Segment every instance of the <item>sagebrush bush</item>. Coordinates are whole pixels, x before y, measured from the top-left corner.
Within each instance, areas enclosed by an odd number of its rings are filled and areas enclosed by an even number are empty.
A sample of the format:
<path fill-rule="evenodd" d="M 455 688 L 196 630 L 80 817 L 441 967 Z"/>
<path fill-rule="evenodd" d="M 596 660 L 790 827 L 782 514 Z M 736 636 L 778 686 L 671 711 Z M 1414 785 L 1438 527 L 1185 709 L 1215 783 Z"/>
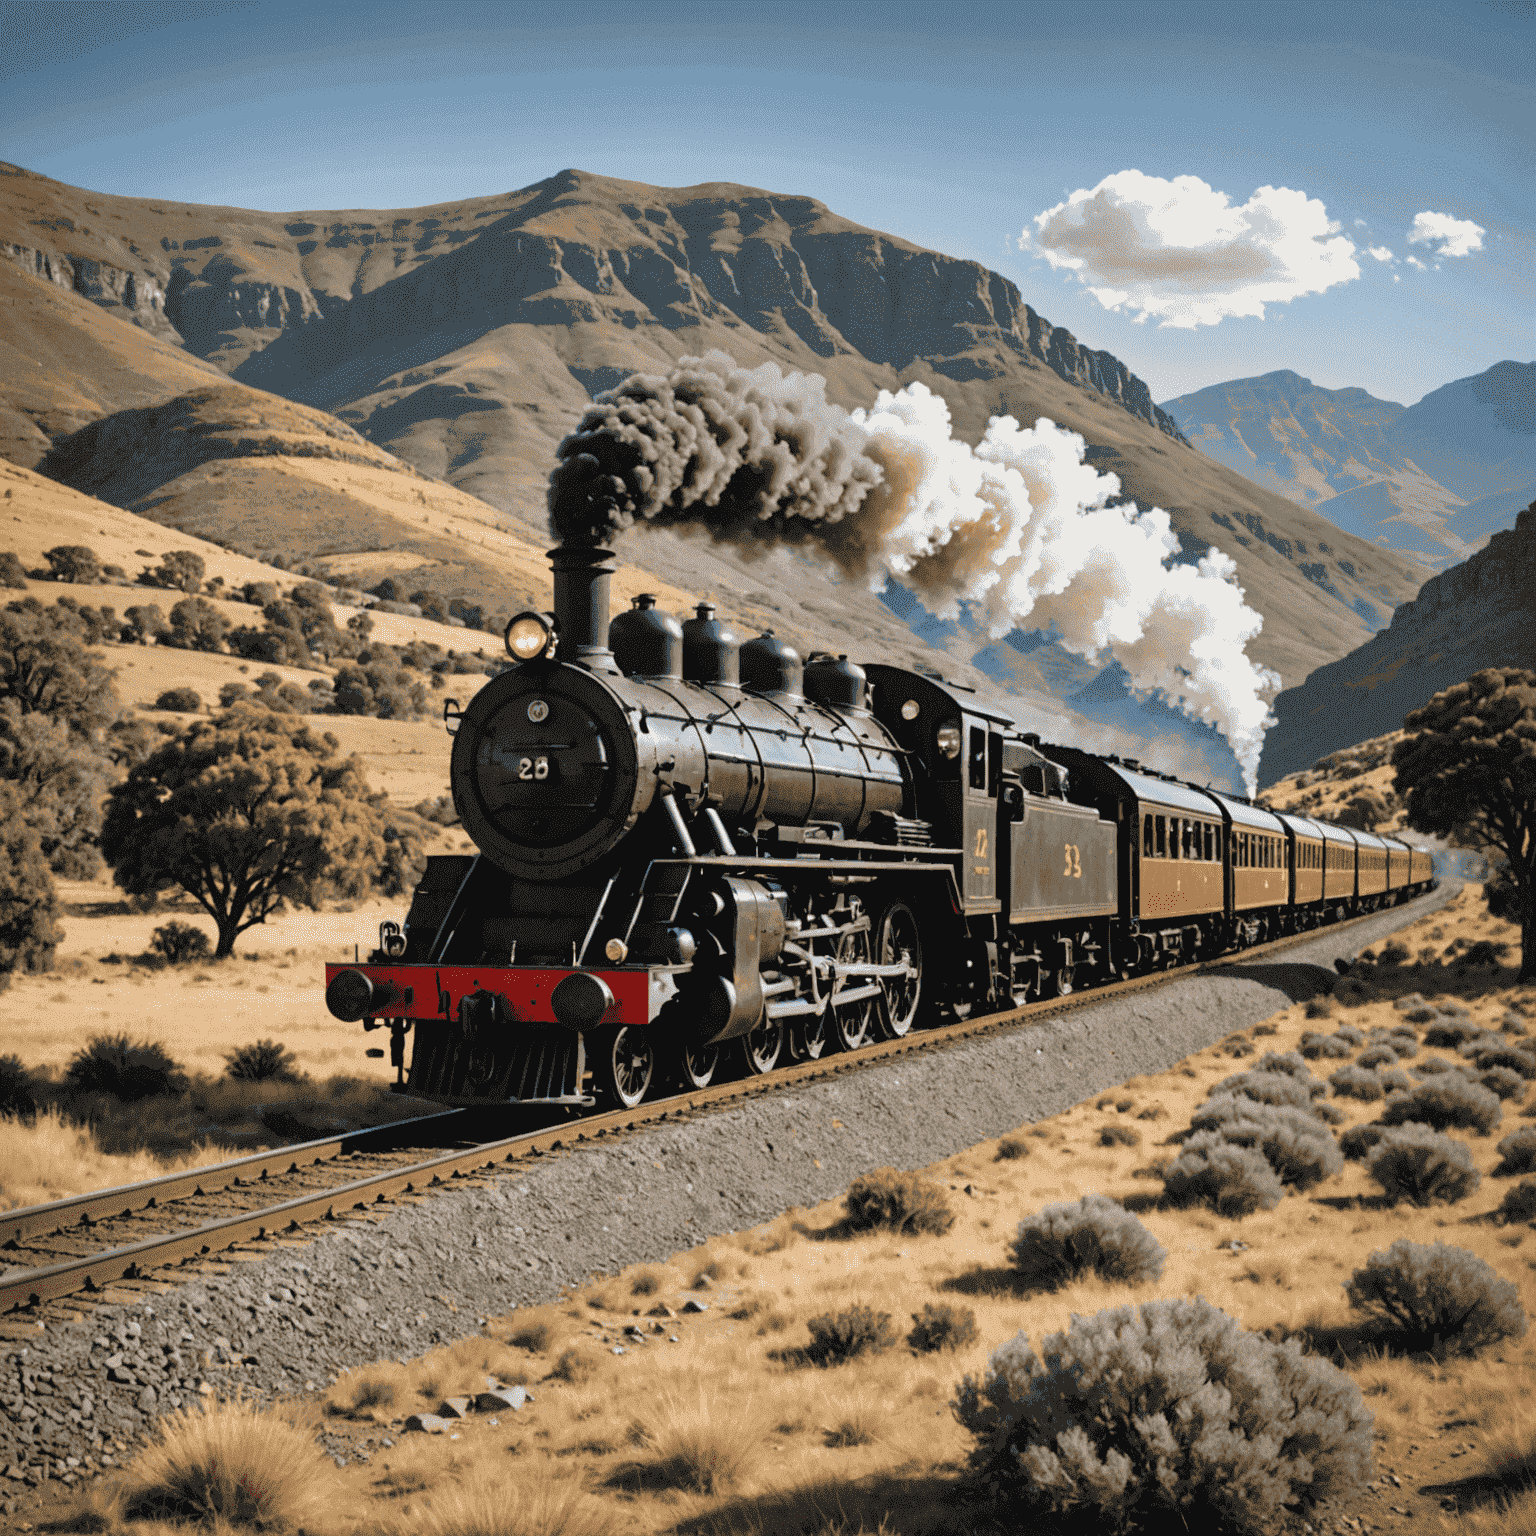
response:
<path fill-rule="evenodd" d="M 175 687 L 162 692 L 156 699 L 153 707 L 158 710 L 174 712 L 195 713 L 201 711 L 202 703 L 200 695 L 193 689 L 186 687 Z"/>
<path fill-rule="evenodd" d="M 1378 1076 L 1384 1089 L 1389 1093 L 1409 1090 L 1414 1086 L 1412 1080 L 1400 1069 L 1378 1070 Z"/>
<path fill-rule="evenodd" d="M 1505 1045 L 1479 1050 L 1474 1059 L 1476 1067 L 1482 1072 L 1494 1068 L 1502 1068 L 1515 1072 L 1524 1080 L 1536 1079 L 1536 1054 L 1513 1048 Z"/>
<path fill-rule="evenodd" d="M 183 1070 L 160 1043 L 147 1041 L 133 1043 L 125 1032 L 117 1035 L 98 1035 L 89 1039 L 86 1046 L 74 1054 L 64 1074 L 67 1085 L 79 1092 L 108 1094 L 127 1102 L 180 1092 L 186 1082 Z"/>
<path fill-rule="evenodd" d="M 1328 1080 L 1336 1094 L 1366 1102 L 1371 1102 L 1383 1098 L 1386 1090 L 1378 1073 L 1355 1064 L 1351 1064 L 1335 1071 Z"/>
<path fill-rule="evenodd" d="M 846 1193 L 844 1225 L 855 1231 L 887 1229 L 899 1232 L 941 1235 L 949 1230 L 955 1219 L 944 1190 L 914 1173 L 904 1173 L 892 1168 L 880 1168 L 855 1181 Z"/>
<path fill-rule="evenodd" d="M 841 1364 L 869 1353 L 883 1352 L 896 1345 L 897 1339 L 890 1313 L 877 1312 L 865 1305 L 859 1304 L 837 1314 L 824 1314 L 807 1321 L 812 1343 L 805 1350 L 806 1357 L 819 1366 L 830 1366 Z"/>
<path fill-rule="evenodd" d="M 1497 1095 L 1502 1100 L 1516 1099 L 1523 1096 L 1526 1088 L 1526 1083 L 1519 1073 L 1502 1066 L 1493 1066 L 1479 1073 L 1476 1079 L 1481 1085 Z"/>
<path fill-rule="evenodd" d="M 1385 1128 L 1375 1122 L 1353 1126 L 1343 1132 L 1339 1139 L 1340 1152 L 1348 1161 L 1361 1161 L 1375 1147 L 1386 1133 Z"/>
<path fill-rule="evenodd" d="M 1281 1053 L 1269 1051 L 1254 1064 L 1250 1071 L 1262 1073 L 1280 1072 L 1311 1085 L 1315 1081 L 1312 1072 L 1302 1057 L 1295 1051 Z"/>
<path fill-rule="evenodd" d="M 1455 1048 L 1480 1032 L 1478 1026 L 1466 1021 L 1448 1018 L 1441 1015 L 1436 1018 L 1425 1031 L 1422 1042 L 1428 1047 Z"/>
<path fill-rule="evenodd" d="M 1526 1178 L 1506 1192 L 1497 1213 L 1504 1222 L 1536 1222 L 1536 1179 Z"/>
<path fill-rule="evenodd" d="M 1365 1042 L 1365 1035 L 1357 1026 L 1347 1023 L 1341 1023 L 1335 1028 L 1334 1035 L 1347 1043 L 1352 1047 L 1358 1047 Z"/>
<path fill-rule="evenodd" d="M 994 1161 L 1017 1160 L 1028 1156 L 1030 1152 L 1027 1142 L 1020 1138 L 1014 1137 L 1005 1137 L 999 1143 Z"/>
<path fill-rule="evenodd" d="M 1308 1031 L 1302 1035 L 1300 1043 L 1300 1052 L 1303 1057 L 1309 1059 L 1341 1059 L 1350 1055 L 1353 1048 L 1348 1042 L 1337 1035 L 1324 1034 Z"/>
<path fill-rule="evenodd" d="M 1233 1145 L 1258 1148 L 1283 1184 L 1305 1189 L 1342 1169 L 1342 1160 L 1331 1132 L 1308 1111 L 1225 1095 L 1206 1101 L 1191 1118 L 1193 1132 L 1214 1132 Z"/>
<path fill-rule="evenodd" d="M 1210 1090 L 1208 1098 L 1225 1095 L 1242 1096 L 1259 1103 L 1273 1104 L 1311 1111 L 1315 1095 L 1326 1092 L 1326 1083 L 1310 1076 L 1305 1080 L 1285 1072 L 1261 1072 L 1252 1070 L 1225 1078 Z"/>
<path fill-rule="evenodd" d="M 1334 1004 L 1331 998 L 1324 996 L 1318 996 L 1308 1000 L 1305 1006 L 1305 1018 L 1314 1020 L 1331 1017 L 1334 1011 Z"/>
<path fill-rule="evenodd" d="M 1449 1127 L 1469 1128 L 1486 1135 L 1502 1118 L 1498 1096 L 1459 1073 L 1447 1073 L 1419 1084 L 1408 1092 L 1395 1094 L 1388 1098 L 1380 1122 L 1389 1126 L 1412 1122 L 1422 1123 L 1438 1129 Z"/>
<path fill-rule="evenodd" d="M 942 1350 L 957 1350 L 974 1342 L 978 1334 L 974 1311 L 968 1308 L 957 1308 L 947 1304 L 926 1303 L 920 1313 L 912 1313 L 913 1327 L 907 1337 L 907 1345 L 920 1352 L 936 1352 Z"/>
<path fill-rule="evenodd" d="M 1502 1160 L 1493 1170 L 1494 1176 L 1508 1176 L 1536 1170 L 1536 1125 L 1523 1126 L 1500 1140 L 1495 1147 Z"/>
<path fill-rule="evenodd" d="M 1410 1123 L 1386 1130 L 1366 1159 L 1367 1172 L 1393 1204 L 1404 1198 L 1419 1206 L 1455 1203 L 1476 1191 L 1481 1181 L 1467 1146 L 1422 1124 Z"/>
<path fill-rule="evenodd" d="M 983 1375 L 962 1380 L 951 1408 L 975 1440 L 969 1467 L 984 1492 L 1015 1517 L 1009 1528 L 1106 1532 L 1182 1530 L 1253 1535 L 1278 1529 L 1290 1506 L 1355 1494 L 1370 1471 L 1372 1419 L 1353 1380 L 1329 1362 L 1303 1353 L 1295 1341 L 1275 1345 L 1199 1298 L 1151 1302 L 1073 1318 L 1067 1331 L 1046 1336 L 1038 1356 L 1023 1332 L 994 1352 Z"/>
<path fill-rule="evenodd" d="M 1089 1194 L 1076 1201 L 1049 1205 L 1022 1221 L 1008 1249 L 1013 1269 L 1027 1284 L 1053 1288 L 1090 1271 L 1105 1280 L 1139 1283 L 1160 1278 L 1167 1253 L 1136 1216 L 1103 1195 Z"/>
<path fill-rule="evenodd" d="M 1267 1159 L 1255 1148 L 1232 1145 L 1216 1132 L 1202 1132 L 1190 1137 L 1164 1175 L 1164 1196 L 1173 1206 L 1208 1205 L 1219 1214 L 1239 1218 L 1260 1209 L 1271 1209 L 1283 1199 L 1284 1189 Z"/>
<path fill-rule="evenodd" d="M 296 1083 L 302 1080 L 303 1075 L 298 1068 L 296 1056 L 278 1041 L 262 1040 L 239 1047 L 225 1056 L 227 1076 L 235 1081 Z"/>
<path fill-rule="evenodd" d="M 212 950 L 208 936 L 200 929 L 189 923 L 174 919 L 168 923 L 155 929 L 150 942 L 150 951 L 162 956 L 169 965 L 180 965 L 206 960 L 211 956 Z"/>
<path fill-rule="evenodd" d="M 1459 1064 L 1452 1062 L 1443 1057 L 1431 1056 L 1414 1066 L 1412 1070 L 1417 1075 L 1421 1077 L 1434 1076 L 1445 1072 L 1465 1070 Z"/>
<path fill-rule="evenodd" d="M 1142 1135 L 1132 1127 L 1117 1123 L 1112 1123 L 1102 1127 L 1099 1133 L 1099 1144 L 1106 1147 L 1118 1145 L 1134 1148 L 1140 1145 Z"/>
<path fill-rule="evenodd" d="M 1504 1338 L 1521 1338 L 1528 1323 L 1515 1285 L 1502 1279 L 1484 1260 L 1469 1251 L 1438 1242 L 1428 1246 L 1399 1238 L 1389 1249 L 1371 1253 L 1365 1266 L 1355 1271 L 1345 1288 L 1351 1306 L 1390 1324 L 1414 1348 L 1466 1354 Z"/>
<path fill-rule="evenodd" d="M 1390 1046 L 1383 1043 L 1369 1046 L 1359 1054 L 1354 1064 L 1361 1069 L 1372 1070 L 1384 1066 L 1395 1065 L 1398 1059 L 1397 1053 Z"/>

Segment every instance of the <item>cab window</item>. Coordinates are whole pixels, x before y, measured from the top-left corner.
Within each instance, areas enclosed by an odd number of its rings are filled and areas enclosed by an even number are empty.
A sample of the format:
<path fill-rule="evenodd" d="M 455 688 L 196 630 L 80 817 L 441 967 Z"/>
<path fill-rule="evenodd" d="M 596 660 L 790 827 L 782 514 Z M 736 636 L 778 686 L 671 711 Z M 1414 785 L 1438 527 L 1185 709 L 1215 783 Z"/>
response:
<path fill-rule="evenodd" d="M 985 790 L 987 785 L 986 758 L 986 733 L 984 729 L 972 726 L 969 733 L 969 784 L 972 789 Z"/>

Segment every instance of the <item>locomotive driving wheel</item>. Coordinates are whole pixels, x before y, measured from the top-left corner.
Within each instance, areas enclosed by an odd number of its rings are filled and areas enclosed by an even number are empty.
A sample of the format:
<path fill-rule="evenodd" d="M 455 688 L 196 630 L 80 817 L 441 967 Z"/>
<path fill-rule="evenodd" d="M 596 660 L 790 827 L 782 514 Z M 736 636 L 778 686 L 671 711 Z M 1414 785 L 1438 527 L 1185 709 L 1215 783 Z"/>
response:
<path fill-rule="evenodd" d="M 837 1047 L 844 1051 L 853 1051 L 868 1043 L 873 1033 L 875 999 L 871 997 L 840 1004 L 837 1000 L 838 992 L 844 989 L 839 983 L 833 982 L 834 990 L 827 1009 L 832 1021 L 831 1033 Z M 836 953 L 836 962 L 844 965 L 869 963 L 871 950 L 870 935 L 868 928 L 841 934 Z M 866 978 L 856 977 L 849 980 L 845 989 L 863 988 Z"/>
<path fill-rule="evenodd" d="M 721 1052 L 717 1045 L 684 1045 L 680 1053 L 679 1075 L 684 1088 L 702 1089 L 710 1085 L 718 1068 Z"/>
<path fill-rule="evenodd" d="M 904 902 L 896 902 L 885 908 L 878 921 L 874 946 L 874 963 L 884 965 L 903 963 L 907 968 L 907 974 L 881 979 L 882 994 L 878 1015 L 881 1032 L 887 1038 L 898 1038 L 908 1034 L 917 1018 L 921 999 L 922 949 L 916 916 Z"/>
<path fill-rule="evenodd" d="M 643 1100 L 655 1076 L 655 1049 L 647 1030 L 622 1025 L 618 1028 L 597 1031 L 588 1036 L 589 1061 L 593 1077 L 593 1090 L 601 1110 L 633 1109 Z"/>
<path fill-rule="evenodd" d="M 769 1020 L 765 1015 L 757 1026 L 740 1040 L 740 1052 L 745 1076 L 759 1076 L 771 1072 L 778 1063 L 783 1050 L 785 1030 L 783 1020 Z"/>

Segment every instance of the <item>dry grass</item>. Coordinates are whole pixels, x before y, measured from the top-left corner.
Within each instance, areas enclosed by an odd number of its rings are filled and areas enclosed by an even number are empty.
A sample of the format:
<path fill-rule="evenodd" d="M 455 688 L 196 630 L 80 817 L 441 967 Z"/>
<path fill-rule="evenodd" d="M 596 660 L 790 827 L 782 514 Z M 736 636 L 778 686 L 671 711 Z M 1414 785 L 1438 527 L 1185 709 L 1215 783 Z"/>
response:
<path fill-rule="evenodd" d="M 517 1476 L 480 1474 L 463 1483 L 434 1489 L 430 1498 L 407 1504 L 391 1529 L 412 1536 L 608 1536 L 615 1528 L 612 1512 L 554 1466 L 519 1467 Z"/>
<path fill-rule="evenodd" d="M 210 1165 L 222 1161 L 221 1152 L 202 1145 L 164 1159 L 145 1151 L 114 1155 L 102 1147 L 93 1128 L 67 1119 L 53 1106 L 28 1121 L 0 1117 L 0 1210 L 43 1203 L 91 1190 L 109 1188 L 184 1169 Z"/>
<path fill-rule="evenodd" d="M 333 1516 L 335 1491 L 331 1468 L 314 1445 L 309 1433 L 275 1414 L 246 1404 L 228 1403 L 205 1410 L 179 1411 L 161 1420 L 158 1439 L 135 1462 L 119 1493 L 121 1511 L 131 1519 L 153 1518 L 244 1527 L 300 1527 Z"/>

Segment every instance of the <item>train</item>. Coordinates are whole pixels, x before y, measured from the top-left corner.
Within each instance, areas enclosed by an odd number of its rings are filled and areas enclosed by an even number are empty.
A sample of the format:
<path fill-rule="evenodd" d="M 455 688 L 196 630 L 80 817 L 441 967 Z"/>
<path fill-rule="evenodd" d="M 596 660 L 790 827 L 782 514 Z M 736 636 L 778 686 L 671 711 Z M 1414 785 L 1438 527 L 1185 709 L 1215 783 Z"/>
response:
<path fill-rule="evenodd" d="M 1409 900 L 1433 885 L 1431 856 L 1399 839 L 1269 810 L 1247 798 L 1184 782 L 1133 759 L 1044 742 L 966 685 L 923 671 L 797 650 L 769 631 L 743 643 L 705 602 L 683 623 L 644 595 L 610 621 L 611 551 L 570 545 L 551 551 L 553 610 L 517 614 L 504 634 L 510 663 L 464 706 L 446 700 L 452 800 L 475 853 L 430 858 L 403 921 L 385 920 L 367 962 L 326 966 L 326 1005 L 337 1019 L 387 1031 L 397 1091 L 451 1105 L 629 1109 L 652 1097 L 902 1036 L 931 1020 L 975 1016 L 1224 953 Z"/>

